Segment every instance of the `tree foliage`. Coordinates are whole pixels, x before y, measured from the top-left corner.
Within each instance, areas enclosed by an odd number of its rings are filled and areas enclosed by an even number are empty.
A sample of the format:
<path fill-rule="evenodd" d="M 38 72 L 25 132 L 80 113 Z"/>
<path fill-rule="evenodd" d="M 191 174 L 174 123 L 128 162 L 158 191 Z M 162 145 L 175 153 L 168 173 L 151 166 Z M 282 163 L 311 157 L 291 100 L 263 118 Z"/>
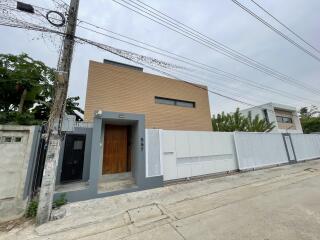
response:
<path fill-rule="evenodd" d="M 223 111 L 221 114 L 213 115 L 212 122 L 213 130 L 215 131 L 230 132 L 236 131 L 253 132 L 267 132 L 271 131 L 274 127 L 274 123 L 269 123 L 265 120 L 264 119 L 260 119 L 258 115 L 256 115 L 253 119 L 250 112 L 247 116 L 243 116 L 240 112 L 238 107 L 235 112 L 231 114 L 230 113 L 226 114 Z"/>
<path fill-rule="evenodd" d="M 55 74 L 53 69 L 46 66 L 43 62 L 34 60 L 26 54 L 15 55 L 7 54 L 0 54 L 0 123 L 4 124 L 8 123 L 29 124 L 38 124 L 47 121 L 49 116 L 51 106 L 53 101 L 54 93 Z M 83 112 L 78 103 L 79 97 L 67 98 L 66 112 L 69 114 L 76 115 L 78 121 L 82 119 L 80 114 Z"/>
<path fill-rule="evenodd" d="M 320 132 L 320 112 L 316 106 L 311 106 L 310 108 L 306 107 L 301 108 L 300 111 L 300 120 L 302 127 L 304 133 L 307 133 Z"/>

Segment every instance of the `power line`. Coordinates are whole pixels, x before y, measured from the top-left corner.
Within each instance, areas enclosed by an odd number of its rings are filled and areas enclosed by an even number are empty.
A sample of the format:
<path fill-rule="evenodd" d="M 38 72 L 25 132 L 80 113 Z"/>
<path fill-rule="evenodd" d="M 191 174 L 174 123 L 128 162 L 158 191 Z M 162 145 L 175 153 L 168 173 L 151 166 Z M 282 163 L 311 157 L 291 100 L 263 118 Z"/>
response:
<path fill-rule="evenodd" d="M 122 58 L 124 58 L 135 63 L 147 68 L 160 73 L 174 79 L 179 80 L 185 83 L 195 87 L 206 91 L 217 96 L 236 102 L 252 107 L 256 107 L 263 110 L 266 109 L 262 107 L 248 102 L 240 100 L 212 90 L 208 89 L 207 88 L 200 85 L 183 80 L 176 76 L 167 72 L 154 67 L 155 66 L 149 66 L 140 62 L 138 62 L 134 60 L 116 53 L 117 52 L 112 52 L 110 53 L 114 54 Z M 28 23 L 32 25 L 28 26 L 24 25 L 25 26 L 15 24 L 1 23 L 0 21 L 0 25 L 18 28 L 30 30 L 39 31 L 56 34 L 63 36 L 67 35 L 66 34 L 66 33 L 55 30 L 49 29 L 42 26 L 37 26 L 33 24 Z M 108 46 L 82 37 L 76 36 L 74 38 L 80 41 L 91 45 L 106 51 L 111 52 L 106 47 L 110 47 Z"/>
<path fill-rule="evenodd" d="M 254 0 L 250 0 L 263 11 L 266 13 L 281 25 L 297 37 L 306 44 L 313 49 L 319 53 L 320 53 L 320 50 L 318 49 L 308 42 L 300 35 L 293 30 L 278 19 L 268 11 L 255 1 Z"/>
<path fill-rule="evenodd" d="M 192 66 L 223 77 L 229 79 L 236 81 L 240 81 L 242 84 L 246 84 L 253 87 L 261 89 L 278 94 L 282 96 L 284 95 L 288 98 L 293 99 L 295 98 L 299 100 L 303 99 L 312 102 L 311 100 L 294 94 L 283 91 L 267 86 L 260 84 L 248 79 L 244 78 L 238 76 L 224 71 L 219 69 L 199 62 L 192 59 L 181 56 L 154 46 L 134 39 L 133 38 L 129 38 L 121 34 L 118 34 L 112 31 L 107 30 L 104 28 L 99 27 L 85 21 L 79 21 L 95 27 L 120 36 L 127 39 L 137 42 L 144 45 L 149 46 L 158 50 L 168 53 L 168 54 L 164 54 L 160 52 L 152 50 L 152 49 L 144 47 L 138 45 L 106 34 L 78 25 L 78 27 L 82 28 L 89 31 L 120 41 L 140 48 L 172 59 L 188 64 Z M 177 57 L 174 57 L 167 55 L 169 54 L 173 55 Z M 222 71 L 225 74 L 221 74 Z M 185 60 L 178 59 L 180 58 Z"/>
<path fill-rule="evenodd" d="M 309 91 L 310 91 L 316 94 L 319 94 L 320 92 L 313 88 L 307 87 L 305 85 L 301 85 L 303 84 L 297 82 L 296 84 L 295 82 L 295 86 L 303 89 Z M 77 19 L 81 22 L 82 22 L 86 23 L 90 25 L 91 24 L 85 21 L 83 21 L 79 19 Z M 286 82 L 288 82 L 288 79 L 279 79 Z M 215 69 L 215 70 L 224 72 L 225 73 L 227 72 L 225 72 L 219 69 Z M 45 9 L 44 8 L 37 6 L 35 6 L 41 9 Z M 270 75 L 277 78 L 279 78 L 279 75 L 278 77 L 273 75 Z M 99 28 L 99 27 L 92 24 L 91 25 Z M 153 9 L 155 9 L 148 5 L 146 6 L 148 6 Z M 239 77 L 235 75 L 234 75 L 232 76 Z M 194 31 L 197 31 L 193 29 L 191 29 Z M 224 44 L 223 46 L 227 48 Z M 151 46 L 154 48 L 157 48 L 153 46 Z M 15 1 L 16 2 L 15 0 L 11 0 L 11 1 Z M 142 3 L 141 1 L 137 0 L 138 1 Z M 172 18 L 168 16 L 169 18 L 174 19 Z M 212 39 L 210 38 L 206 36 L 207 38 Z M 229 74 L 233 75 L 230 73 L 226 73 Z M 162 14 L 166 16 L 168 15 Z M 189 26 L 184 25 L 187 27 Z M 156 8 L 155 11 L 157 11 Z M 179 21 L 178 23 L 180 23 Z M 182 22 L 181 24 L 183 24 Z M 203 36 L 205 36 L 204 34 Z M 214 39 L 213 41 L 215 41 Z M 230 50 L 232 50 L 231 48 Z M 238 53 L 237 51 L 236 53 Z M 241 54 L 240 52 L 239 54 Z M 255 84 L 257 84 L 256 82 Z M 277 91 L 279 91 L 278 89 Z"/>
<path fill-rule="evenodd" d="M 230 0 L 245 11 L 251 15 L 266 26 L 276 33 L 289 42 L 307 54 L 312 57 L 316 60 L 320 62 L 320 58 L 296 42 L 279 30 L 260 17 L 252 11 L 236 0 Z"/>
<path fill-rule="evenodd" d="M 198 35 L 200 34 L 195 33 L 192 35 L 188 34 L 191 31 L 196 31 L 184 24 L 185 27 L 178 26 L 171 21 L 167 19 L 163 19 L 160 15 L 153 12 L 149 10 L 149 12 L 141 9 L 141 5 L 137 6 L 138 4 L 130 0 L 132 4 L 124 0 L 111 0 L 118 4 L 151 20 L 163 26 L 184 36 L 218 52 L 230 58 L 246 65 L 273 77 L 290 84 L 294 85 L 300 89 L 302 88 L 309 91 L 319 95 L 320 91 L 310 86 L 305 85 L 298 81 L 263 64 L 256 61 L 218 42 L 203 34 L 207 39 L 203 39 L 205 38 Z M 183 30 L 187 27 L 189 31 Z M 121 2 L 127 3 L 127 5 L 122 3 Z M 174 20 L 178 23 L 180 22 Z M 143 5 L 150 6 L 145 4 Z M 133 7 L 126 6 L 128 5 Z M 135 9 L 131 8 L 134 7 Z M 155 19 L 161 19 L 159 20 Z"/>
<path fill-rule="evenodd" d="M 118 52 L 111 52 L 111 51 L 107 49 L 111 47 L 82 37 L 76 36 L 75 35 L 75 39 L 81 40 L 80 41 L 91 45 L 101 49 L 112 53 L 122 58 L 124 58 L 135 63 L 165 75 L 193 86 L 200 89 L 204 90 L 221 97 L 234 101 L 244 104 L 248 106 L 256 107 L 260 107 L 253 104 L 243 101 L 237 99 L 218 92 L 208 89 L 207 88 L 181 79 L 163 70 L 161 70 L 153 66 L 148 65 L 129 58 L 117 53 Z M 49 29 L 41 26 L 24 26 L 15 24 L 3 23 L 0 22 L 0 25 L 5 26 L 30 30 L 39 31 L 57 34 L 64 36 L 66 35 L 65 33 L 54 30 Z"/>
<path fill-rule="evenodd" d="M 221 97 L 240 103 L 248 106 L 255 107 L 262 109 L 265 109 L 261 107 L 250 103 L 245 101 L 240 100 L 212 90 L 206 88 L 206 87 L 199 85 L 198 80 L 197 82 L 198 84 L 186 81 L 181 79 L 175 75 L 171 74 L 166 71 L 153 66 L 148 65 L 134 60 L 124 56 L 118 54 L 113 52 L 110 53 L 112 53 L 118 56 L 126 59 L 140 65 L 144 67 L 160 73 L 174 79 L 179 80 L 185 83 L 193 86 L 200 89 L 204 90 Z M 110 52 L 107 45 L 95 42 L 95 41 L 90 40 L 80 37 L 76 37 L 79 39 L 89 44 L 106 51 Z"/>

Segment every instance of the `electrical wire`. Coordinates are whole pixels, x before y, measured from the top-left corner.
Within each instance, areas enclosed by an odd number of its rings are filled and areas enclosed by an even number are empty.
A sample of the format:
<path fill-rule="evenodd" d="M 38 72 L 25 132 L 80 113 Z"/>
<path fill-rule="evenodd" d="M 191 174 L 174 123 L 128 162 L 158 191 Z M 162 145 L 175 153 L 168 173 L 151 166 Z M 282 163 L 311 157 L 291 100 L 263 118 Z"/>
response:
<path fill-rule="evenodd" d="M 231 77 L 235 77 L 237 78 L 239 77 L 235 75 L 230 73 L 227 73 L 219 69 L 215 69 L 215 70 L 223 72 L 227 74 L 234 75 Z M 88 24 L 88 22 L 80 20 L 78 21 L 86 23 Z M 300 89 L 302 87 L 303 88 L 306 86 L 299 86 Z M 314 93 L 315 93 L 315 89 L 312 89 Z M 278 91 L 282 92 L 279 90 L 274 89 L 274 90 Z M 309 89 L 304 89 L 309 91 L 311 90 Z M 295 96 L 300 98 L 302 97 L 300 96 Z M 41 8 L 43 7 L 35 6 Z M 17 1 L 13 0 L 11 1 L 15 1 L 15 2 Z M 142 3 L 142 2 L 138 0 L 138 1 Z M 96 26 L 94 27 L 98 27 L 98 28 L 100 27 Z M 304 100 L 308 100 L 308 101 L 310 100 L 306 99 Z M 153 9 L 155 8 L 150 7 Z M 147 5 L 147 6 L 151 7 L 148 5 Z M 92 26 L 94 25 L 92 24 L 91 24 Z M 153 47 L 155 48 L 154 45 Z M 217 74 L 219 73 L 214 73 Z M 258 83 L 253 83 L 256 84 Z M 266 87 L 268 86 L 263 86 Z M 167 16 L 166 14 L 165 16 Z"/>
<path fill-rule="evenodd" d="M 252 2 L 257 6 L 263 11 L 276 21 L 282 26 L 285 28 L 298 38 L 310 47 L 319 53 L 320 53 L 320 50 L 315 47 L 310 43 L 306 40 L 300 35 L 293 30 L 282 22 L 259 4 L 255 1 L 253 0 L 250 1 Z"/>
<path fill-rule="evenodd" d="M 216 43 L 208 42 L 209 40 L 204 41 L 203 38 L 199 37 L 190 36 L 188 32 L 184 31 L 181 27 L 177 29 L 168 25 L 168 20 L 159 21 L 155 19 L 159 19 L 159 14 L 156 16 L 149 12 L 142 9 L 138 6 L 132 5 L 136 3 L 131 4 L 124 0 L 111 0 L 118 4 L 143 16 L 157 23 L 178 33 L 201 44 L 214 50 L 224 55 L 255 69 L 268 75 L 295 86 L 301 89 L 302 88 L 319 95 L 320 91 L 311 86 L 303 84 L 295 79 L 277 71 L 242 54 L 214 40 Z M 218 50 L 215 48 L 217 44 L 221 45 Z M 211 38 L 203 34 L 202 35 L 211 40 Z M 193 31 L 196 31 L 184 24 L 187 27 Z M 127 3 L 127 5 L 122 3 L 121 2 Z M 144 4 L 148 7 L 149 5 Z M 128 5 L 133 7 L 126 6 Z M 162 20 L 164 18 L 160 18 Z M 177 23 L 179 22 L 175 20 Z"/>
<path fill-rule="evenodd" d="M 183 82 L 187 84 L 206 91 L 221 97 L 249 106 L 254 107 L 260 107 L 245 101 L 239 100 L 233 97 L 228 96 L 224 94 L 208 89 L 206 87 L 193 83 L 183 80 L 177 77 L 176 76 L 156 67 L 145 64 L 129 58 L 115 52 L 111 52 L 111 53 L 140 65 L 147 68 L 160 73 L 162 74 Z M 59 35 L 66 36 L 65 32 L 61 32 L 56 30 L 46 28 L 42 26 L 37 26 L 32 24 L 28 26 L 26 24 L 24 25 L 5 23 L 0 22 L 0 26 L 5 26 L 24 29 L 44 32 L 57 34 Z M 82 37 L 76 36 L 74 38 L 80 41 L 91 45 L 106 51 L 110 52 L 111 51 L 107 49 L 111 47 Z"/>
<path fill-rule="evenodd" d="M 283 91 L 267 86 L 260 84 L 245 78 L 242 78 L 238 76 L 224 71 L 204 64 L 200 63 L 189 58 L 184 57 L 170 52 L 154 46 L 149 44 L 146 44 L 140 41 L 138 41 L 132 38 L 128 38 L 123 35 L 119 35 L 130 40 L 146 45 L 164 52 L 167 52 L 168 54 L 164 54 L 160 52 L 152 50 L 152 49 L 144 47 L 138 45 L 100 32 L 78 25 L 80 28 L 99 34 L 113 39 L 119 41 L 123 42 L 142 49 L 147 50 L 160 55 L 185 63 L 192 66 L 223 77 L 229 79 L 236 81 L 240 81 L 242 84 L 246 84 L 253 87 L 265 90 L 266 91 L 272 92 L 285 97 L 292 99 L 298 99 L 300 102 L 302 98 L 303 99 L 308 101 L 313 102 L 313 101 L 307 98 Z M 173 55 L 177 57 L 174 57 L 167 55 L 169 54 Z M 178 58 L 186 59 L 187 60 L 182 60 Z M 222 71 L 226 74 L 221 74 Z M 84 21 L 80 22 L 88 23 Z M 115 32 L 109 31 L 115 34 Z M 189 61 L 194 63 L 187 62 Z M 200 66 L 202 65 L 207 67 Z M 102 27 L 96 27 L 101 28 Z"/>
<path fill-rule="evenodd" d="M 242 9 L 248 13 L 266 26 L 273 31 L 289 42 L 293 45 L 301 50 L 307 54 L 312 57 L 316 60 L 320 62 L 320 58 L 293 40 L 282 32 L 276 28 L 274 27 L 265 20 L 260 17 L 252 11 L 236 0 L 230 0 Z"/>

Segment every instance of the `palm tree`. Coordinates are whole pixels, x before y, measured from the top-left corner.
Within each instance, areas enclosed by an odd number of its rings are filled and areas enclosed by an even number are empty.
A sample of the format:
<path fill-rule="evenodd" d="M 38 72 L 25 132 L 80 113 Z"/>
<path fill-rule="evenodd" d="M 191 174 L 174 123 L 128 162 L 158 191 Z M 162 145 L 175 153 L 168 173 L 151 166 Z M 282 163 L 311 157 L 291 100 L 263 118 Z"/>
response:
<path fill-rule="evenodd" d="M 250 111 L 247 118 L 247 131 L 250 132 L 269 132 L 275 127 L 274 124 L 269 122 L 264 119 L 260 119 L 258 114 L 252 120 L 252 115 Z"/>
<path fill-rule="evenodd" d="M 254 132 L 267 132 L 271 131 L 274 127 L 274 123 L 270 123 L 263 119 L 260 119 L 258 115 L 257 115 L 252 119 L 251 113 L 246 117 L 241 114 L 239 108 L 237 108 L 235 112 L 231 114 L 225 114 L 223 111 L 221 114 L 217 114 L 217 116 L 213 115 L 212 122 L 213 130 L 215 131 L 234 132 L 232 131 Z"/>

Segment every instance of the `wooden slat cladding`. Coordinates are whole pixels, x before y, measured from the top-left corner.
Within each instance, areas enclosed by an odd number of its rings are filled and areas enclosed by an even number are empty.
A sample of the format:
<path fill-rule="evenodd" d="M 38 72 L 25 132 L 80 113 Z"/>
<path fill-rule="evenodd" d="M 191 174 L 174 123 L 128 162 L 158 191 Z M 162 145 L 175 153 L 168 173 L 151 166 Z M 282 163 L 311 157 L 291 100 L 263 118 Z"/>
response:
<path fill-rule="evenodd" d="M 171 130 L 183 130 L 212 131 L 211 120 L 208 97 L 208 92 L 202 89 L 183 82 L 122 67 L 90 61 L 85 109 L 84 121 L 92 121 L 93 117 L 94 111 L 99 110 L 106 111 L 145 114 L 146 122 L 146 128 L 157 128 Z M 155 100 L 155 96 L 159 96 L 165 98 L 179 99 L 187 101 L 195 102 L 195 108 L 190 108 L 160 104 L 156 104 Z"/>
<path fill-rule="evenodd" d="M 104 141 L 103 170 L 103 174 L 108 174 L 126 172 L 130 171 L 130 164 L 128 164 L 128 127 L 124 126 L 106 125 L 105 128 Z"/>

